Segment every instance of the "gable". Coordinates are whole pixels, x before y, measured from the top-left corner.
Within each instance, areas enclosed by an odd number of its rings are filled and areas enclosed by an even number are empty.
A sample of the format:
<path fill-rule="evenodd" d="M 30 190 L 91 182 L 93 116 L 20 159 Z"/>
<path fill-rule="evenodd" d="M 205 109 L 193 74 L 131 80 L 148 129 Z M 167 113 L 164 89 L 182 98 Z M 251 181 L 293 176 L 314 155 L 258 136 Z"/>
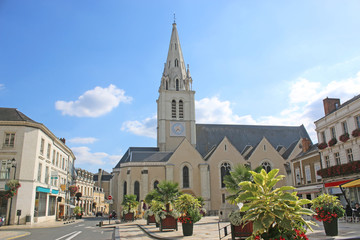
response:
<path fill-rule="evenodd" d="M 173 153 L 169 159 L 167 163 L 170 164 L 180 164 L 184 162 L 191 162 L 192 165 L 195 166 L 198 164 L 203 162 L 203 158 L 202 157 L 198 152 L 190 143 L 186 138 L 184 138 L 180 145 L 177 148 Z"/>

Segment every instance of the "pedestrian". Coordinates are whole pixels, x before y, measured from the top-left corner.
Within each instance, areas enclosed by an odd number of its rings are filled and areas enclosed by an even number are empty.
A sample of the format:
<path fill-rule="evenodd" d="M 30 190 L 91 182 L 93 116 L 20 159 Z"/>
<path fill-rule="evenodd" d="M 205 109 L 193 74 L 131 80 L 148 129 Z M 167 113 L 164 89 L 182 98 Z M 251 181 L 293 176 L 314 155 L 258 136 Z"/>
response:
<path fill-rule="evenodd" d="M 360 210 L 359 203 L 357 203 L 355 204 L 354 215 L 356 217 L 360 217 Z"/>

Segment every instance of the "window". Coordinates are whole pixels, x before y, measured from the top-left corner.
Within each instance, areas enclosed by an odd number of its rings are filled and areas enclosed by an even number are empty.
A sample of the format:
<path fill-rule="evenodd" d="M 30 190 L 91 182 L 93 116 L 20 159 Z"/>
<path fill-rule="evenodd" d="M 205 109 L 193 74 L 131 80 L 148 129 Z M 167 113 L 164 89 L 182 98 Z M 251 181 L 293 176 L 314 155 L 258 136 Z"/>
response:
<path fill-rule="evenodd" d="M 177 50 L 177 44 L 175 42 L 174 46 L 175 44 L 175 50 Z"/>
<path fill-rule="evenodd" d="M 334 156 L 336 165 L 341 165 L 340 156 L 339 152 L 335 152 L 337 153 L 334 153 Z"/>
<path fill-rule="evenodd" d="M 136 201 L 139 201 L 140 197 L 140 185 L 138 181 L 135 181 L 134 186 L 134 195 L 135 195 L 137 196 Z"/>
<path fill-rule="evenodd" d="M 221 166 L 221 188 L 225 188 L 224 179 L 224 178 L 226 175 L 230 175 L 231 167 L 232 166 L 228 163 L 223 163 Z"/>
<path fill-rule="evenodd" d="M 305 168 L 305 175 L 307 183 L 311 183 L 312 182 L 311 175 L 310 165 L 306 165 Z"/>
<path fill-rule="evenodd" d="M 336 138 L 336 136 L 335 127 L 333 127 L 330 129 L 332 138 Z"/>
<path fill-rule="evenodd" d="M 56 201 L 56 196 L 49 196 L 48 216 L 50 216 L 55 215 Z"/>
<path fill-rule="evenodd" d="M 46 166 L 45 177 L 45 183 L 48 184 L 49 184 L 49 177 L 50 179 L 49 172 L 49 168 L 50 167 Z"/>
<path fill-rule="evenodd" d="M 347 158 L 348 162 L 353 162 L 353 158 L 352 149 L 350 148 L 348 149 L 346 149 Z"/>
<path fill-rule="evenodd" d="M 0 179 L 9 179 L 11 166 L 11 162 L 7 160 L 3 160 L 1 161 L 0 162 Z"/>
<path fill-rule="evenodd" d="M 176 91 L 179 91 L 179 81 L 180 80 L 176 79 Z"/>
<path fill-rule="evenodd" d="M 15 135 L 15 133 L 5 133 L 5 136 L 4 147 L 14 147 Z"/>
<path fill-rule="evenodd" d="M 302 184 L 301 183 L 300 168 L 297 168 L 295 169 L 296 183 L 298 185 Z"/>
<path fill-rule="evenodd" d="M 47 193 L 40 192 L 36 192 L 35 202 L 34 211 L 34 217 L 39 217 L 44 216 L 46 215 L 46 211 Z"/>
<path fill-rule="evenodd" d="M 155 188 L 153 189 L 158 189 L 159 180 L 158 182 L 157 179 L 154 183 L 153 187 Z"/>
<path fill-rule="evenodd" d="M 342 125 L 343 133 L 348 133 L 348 131 L 347 122 L 345 121 L 341 123 L 343 124 Z"/>
<path fill-rule="evenodd" d="M 165 84 L 166 86 L 166 90 L 168 90 L 168 82 L 167 80 Z"/>
<path fill-rule="evenodd" d="M 65 169 L 65 158 L 62 158 L 62 169 Z"/>
<path fill-rule="evenodd" d="M 179 67 L 179 63 L 178 59 L 175 59 L 175 67 Z"/>
<path fill-rule="evenodd" d="M 174 100 L 172 100 L 172 118 L 176 118 L 176 101 Z"/>
<path fill-rule="evenodd" d="M 266 161 L 262 163 L 262 166 L 264 170 L 268 173 L 270 172 L 272 168 L 271 169 L 271 164 L 268 162 Z"/>
<path fill-rule="evenodd" d="M 321 168 L 319 161 L 318 163 L 315 163 L 314 166 L 315 171 L 316 179 L 317 182 L 321 181 L 322 177 L 319 175 L 317 175 L 317 173 Z"/>
<path fill-rule="evenodd" d="M 224 144 L 224 151 L 227 151 L 227 146 L 228 145 Z"/>
<path fill-rule="evenodd" d="M 184 166 L 183 169 L 183 188 L 189 188 L 189 168 L 186 166 Z"/>
<path fill-rule="evenodd" d="M 224 193 L 223 195 L 222 193 L 222 203 L 225 203 L 226 198 Z"/>
<path fill-rule="evenodd" d="M 47 153 L 47 159 L 50 159 L 51 149 L 51 144 L 48 144 Z"/>
<path fill-rule="evenodd" d="M 266 151 L 266 145 L 263 145 L 263 150 Z"/>
<path fill-rule="evenodd" d="M 326 139 L 325 132 L 321 132 L 323 143 L 326 143 Z"/>
<path fill-rule="evenodd" d="M 127 182 L 125 181 L 123 185 L 123 194 L 124 196 L 127 195 Z"/>
<path fill-rule="evenodd" d="M 39 162 L 38 169 L 37 181 L 41 182 L 41 176 L 42 168 L 42 164 L 40 163 Z"/>
<path fill-rule="evenodd" d="M 40 154 L 43 155 L 44 155 L 44 147 L 45 141 L 42 137 L 41 141 L 40 150 Z"/>
<path fill-rule="evenodd" d="M 358 128 L 360 128 L 360 115 L 359 115 L 355 117 L 355 121 L 357 129 Z"/>
<path fill-rule="evenodd" d="M 56 165 L 58 168 L 59 160 L 59 153 L 57 151 L 56 158 Z"/>
<path fill-rule="evenodd" d="M 184 118 L 183 107 L 183 102 L 181 99 L 179 102 L 179 118 L 182 119 Z"/>
<path fill-rule="evenodd" d="M 56 153 L 54 149 L 53 151 L 52 162 L 53 165 L 55 165 L 55 159 L 56 155 L 55 157 Z"/>

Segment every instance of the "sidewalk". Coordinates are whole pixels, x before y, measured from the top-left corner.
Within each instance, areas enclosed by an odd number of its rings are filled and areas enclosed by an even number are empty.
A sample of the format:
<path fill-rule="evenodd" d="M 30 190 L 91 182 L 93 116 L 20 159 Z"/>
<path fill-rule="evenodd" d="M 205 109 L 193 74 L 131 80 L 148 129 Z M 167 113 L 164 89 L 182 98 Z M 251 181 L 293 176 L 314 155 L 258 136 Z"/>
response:
<path fill-rule="evenodd" d="M 132 222 L 118 224 L 120 239 L 181 239 L 196 239 L 219 240 L 218 223 L 218 217 L 209 216 L 211 217 L 205 217 L 195 224 L 192 236 L 184 237 L 182 233 L 182 228 L 181 224 L 178 224 L 178 231 L 172 230 L 164 230 L 162 233 L 154 224 L 146 225 L 146 221 L 143 219 Z M 314 232 L 308 231 L 307 235 L 310 240 L 327 240 L 358 239 L 360 240 L 360 223 L 346 223 L 339 221 L 339 235 L 335 237 L 326 237 L 322 223 L 319 223 L 319 227 L 314 227 Z M 225 237 L 222 231 L 222 239 L 231 239 L 231 233 Z M 221 222 L 219 227 L 223 227 L 229 224 L 229 222 Z M 228 227 L 228 234 L 230 231 L 230 227 Z"/>
<path fill-rule="evenodd" d="M 1 226 L 0 229 L 0 240 L 6 240 L 15 239 L 21 237 L 23 237 L 30 234 L 30 232 L 26 231 L 26 229 L 45 228 L 63 227 L 66 224 L 73 224 L 82 222 L 85 220 L 75 220 L 73 221 L 66 221 L 68 222 L 61 221 L 51 222 L 53 221 L 45 222 L 35 223 L 31 225 L 30 224 L 26 225 L 9 225 Z"/>

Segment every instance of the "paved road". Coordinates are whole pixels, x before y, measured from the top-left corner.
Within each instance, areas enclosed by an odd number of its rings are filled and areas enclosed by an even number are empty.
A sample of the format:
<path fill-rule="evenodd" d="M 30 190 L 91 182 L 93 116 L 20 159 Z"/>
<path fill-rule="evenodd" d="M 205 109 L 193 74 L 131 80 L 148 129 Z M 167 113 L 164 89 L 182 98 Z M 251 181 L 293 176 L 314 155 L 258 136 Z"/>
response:
<path fill-rule="evenodd" d="M 65 225 L 62 227 L 52 228 L 30 229 L 25 229 L 23 230 L 30 233 L 30 235 L 22 237 L 16 239 L 23 240 L 72 240 L 70 239 L 79 240 L 112 240 L 113 228 L 100 228 L 95 224 L 98 224 L 101 218 L 88 218 L 83 220 L 85 221 L 80 223 L 69 225 Z"/>

